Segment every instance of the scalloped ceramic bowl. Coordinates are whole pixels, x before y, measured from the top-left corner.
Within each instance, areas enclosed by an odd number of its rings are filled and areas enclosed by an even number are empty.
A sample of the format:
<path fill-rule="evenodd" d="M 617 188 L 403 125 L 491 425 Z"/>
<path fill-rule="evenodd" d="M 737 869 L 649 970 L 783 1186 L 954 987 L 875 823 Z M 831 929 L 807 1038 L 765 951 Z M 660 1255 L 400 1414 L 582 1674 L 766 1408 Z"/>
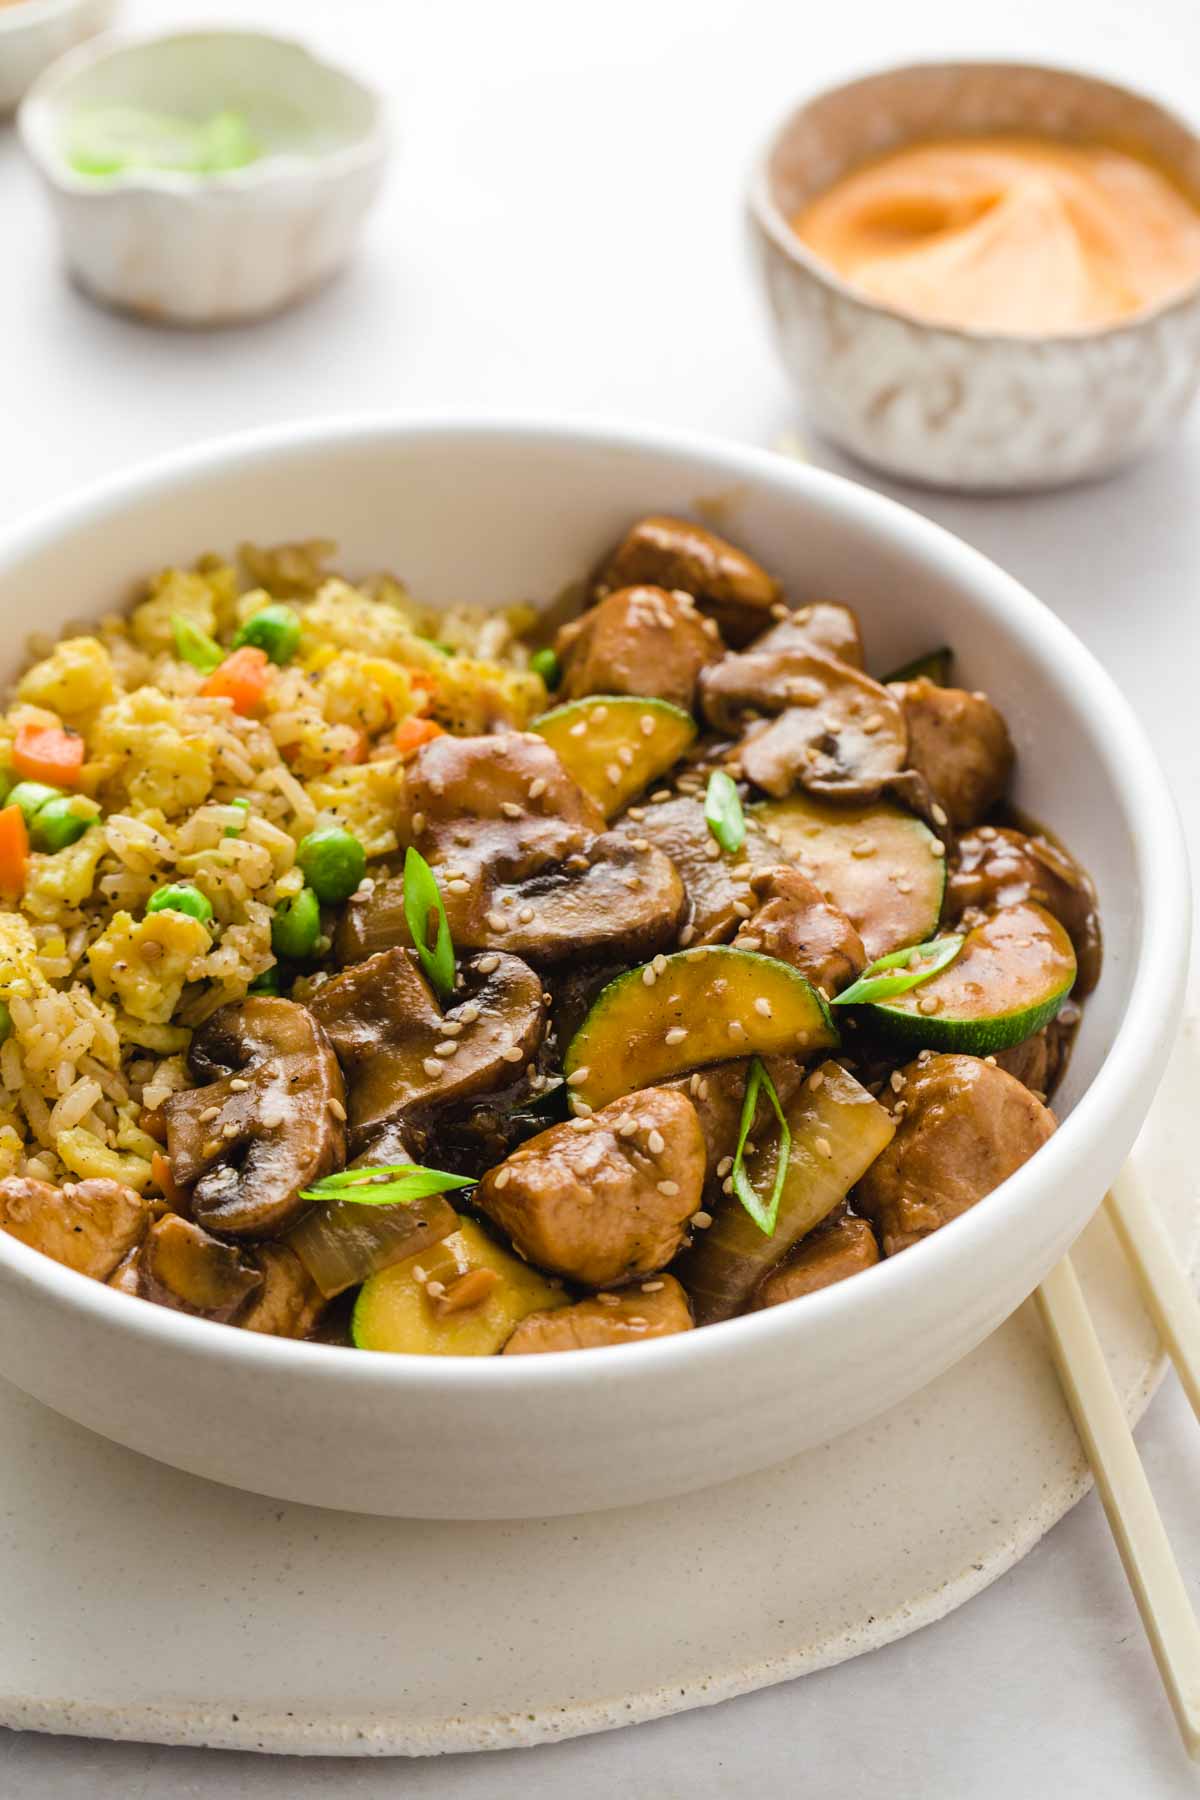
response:
<path fill-rule="evenodd" d="M 0 1232 L 0 1374 L 46 1403 L 117 1442 L 221 1482 L 303 1502 L 367 1512 L 446 1517 L 536 1516 L 599 1509 L 681 1493 L 772 1464 L 881 1413 L 966 1354 L 1030 1293 L 1091 1217 L 1145 1116 L 1175 1030 L 1189 906 L 1186 866 L 1175 812 L 1141 730 L 1111 679 L 1053 614 L 990 562 L 932 524 L 863 488 L 763 452 L 656 431 L 557 424 L 378 421 L 307 426 L 208 445 L 64 503 L 0 541 L 1 677 L 15 673 L 29 618 L 48 630 L 121 604 L 137 574 L 210 547 L 322 534 L 337 539 L 348 571 L 393 567 L 430 602 L 548 600 L 591 566 L 637 514 L 721 506 L 722 526 L 783 578 L 793 599 L 835 594 L 859 609 L 874 666 L 889 667 L 937 642 L 953 643 L 968 686 L 985 682 L 1006 713 L 1018 748 L 1017 803 L 1057 826 L 1097 879 L 1107 941 L 1104 975 L 1088 1005 L 1062 1097 L 1064 1120 L 1058 1134 L 1001 1189 L 923 1244 L 849 1281 L 796 1302 L 688 1334 L 620 1349 L 515 1358 L 459 1359 L 373 1354 L 248 1334 L 128 1297 L 67 1270 Z"/>
<path fill-rule="evenodd" d="M 249 31 L 204 31 L 133 40 L 109 38 L 81 47 L 51 67 L 28 94 L 18 114 L 23 143 L 44 182 L 58 222 L 68 269 L 85 290 L 105 303 L 150 320 L 191 325 L 228 324 L 276 312 L 321 285 L 349 259 L 382 181 L 388 148 L 382 100 L 374 90 L 292 40 Z M 268 154 L 243 168 L 201 176 L 175 171 L 135 170 L 104 179 L 80 175 L 67 162 L 66 137 L 75 107 L 125 105 L 202 120 L 228 108 L 243 113 Z"/>
<path fill-rule="evenodd" d="M 54 60 L 110 24 L 118 0 L 19 0 L 19 4 L 0 7 L 0 119 L 15 109 L 28 88 Z"/>
<path fill-rule="evenodd" d="M 1018 336 L 938 326 L 873 300 L 844 280 L 802 243 L 788 223 L 806 203 L 859 163 L 905 143 L 935 137 L 1010 131 L 1110 142 L 1147 152 L 1200 198 L 1200 137 L 1185 123 L 1143 95 L 1077 72 L 1026 65 L 970 62 L 893 68 L 822 93 L 799 107 L 771 137 L 749 184 L 749 216 L 779 353 L 803 407 L 822 433 L 863 461 L 900 477 L 954 489 L 998 492 L 1046 488 L 1110 472 L 1135 458 L 1178 421 L 1200 384 L 1200 280 L 1173 301 L 1106 329 L 1068 335 Z"/>

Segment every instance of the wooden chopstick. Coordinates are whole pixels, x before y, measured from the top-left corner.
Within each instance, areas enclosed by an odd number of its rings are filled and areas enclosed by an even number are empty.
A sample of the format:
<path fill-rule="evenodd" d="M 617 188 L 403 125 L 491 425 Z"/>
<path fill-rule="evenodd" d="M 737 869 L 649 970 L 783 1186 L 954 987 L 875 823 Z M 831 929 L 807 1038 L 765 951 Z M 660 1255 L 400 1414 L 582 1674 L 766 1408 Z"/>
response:
<path fill-rule="evenodd" d="M 1200 1761 L 1200 1630 L 1099 1341 L 1070 1257 L 1064 1257 L 1038 1289 L 1038 1297 L 1064 1393 L 1092 1467 L 1106 1514 L 1188 1754 Z M 1200 1338 L 1200 1318 L 1189 1287 L 1184 1307 L 1171 1276 L 1158 1288 L 1163 1252 L 1186 1288 L 1169 1244 L 1132 1180 L 1121 1194 L 1136 1193 L 1141 1203 L 1121 1210 L 1120 1240 L 1137 1244 L 1130 1256 L 1156 1318 L 1171 1316 L 1172 1336 L 1163 1335 L 1172 1357 L 1176 1341 L 1193 1347 Z M 1144 1229 L 1146 1216 L 1157 1231 Z"/>
<path fill-rule="evenodd" d="M 1200 1307 L 1188 1277 L 1181 1267 L 1158 1214 L 1131 1165 L 1126 1164 L 1107 1197 L 1108 1212 L 1122 1246 L 1141 1287 L 1143 1298 L 1179 1375 L 1194 1412 L 1200 1419 Z"/>

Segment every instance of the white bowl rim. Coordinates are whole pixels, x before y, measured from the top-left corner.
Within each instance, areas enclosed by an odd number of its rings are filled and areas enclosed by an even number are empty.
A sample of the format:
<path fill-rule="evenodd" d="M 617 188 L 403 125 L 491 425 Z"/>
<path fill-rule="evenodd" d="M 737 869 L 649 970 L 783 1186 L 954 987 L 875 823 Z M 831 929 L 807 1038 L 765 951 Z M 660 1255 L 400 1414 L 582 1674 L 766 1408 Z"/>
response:
<path fill-rule="evenodd" d="M 898 304 L 880 300 L 852 283 L 816 254 L 796 234 L 775 202 L 769 165 L 783 140 L 803 114 L 820 102 L 885 78 L 935 72 L 952 73 L 985 69 L 1001 74 L 1038 74 L 1070 78 L 1140 103 L 1190 137 L 1200 154 L 1200 132 L 1188 119 L 1156 96 L 1092 70 L 1062 64 L 1016 61 L 982 56 L 881 65 L 807 94 L 776 121 L 752 164 L 747 184 L 747 201 L 752 218 L 779 251 L 820 283 L 867 312 L 881 315 L 938 338 L 987 346 L 1024 347 L 1040 352 L 1046 346 L 1089 346 L 1139 332 L 1161 319 L 1194 306 L 1200 295 L 1200 275 L 1176 294 L 1112 324 L 1095 329 L 1055 332 L 1008 332 L 933 321 Z"/>
<path fill-rule="evenodd" d="M 0 35 L 41 24 L 53 19 L 83 10 L 91 4 L 94 0 L 22 0 L 19 5 L 4 8 L 0 13 Z"/>
<path fill-rule="evenodd" d="M 386 153 L 391 134 L 388 102 L 379 88 L 297 36 L 248 26 L 203 27 L 142 31 L 108 30 L 74 47 L 55 60 L 32 84 L 18 108 L 17 124 L 23 146 L 43 176 L 61 191 L 101 200 L 135 191 L 190 197 L 198 193 L 246 193 L 302 178 L 314 181 L 337 180 L 347 172 L 374 163 Z M 168 41 L 249 40 L 286 48 L 356 90 L 370 108 L 370 123 L 353 141 L 311 156 L 283 153 L 271 155 L 237 169 L 200 174 L 177 170 L 134 169 L 98 179 L 75 172 L 54 147 L 52 127 L 67 90 L 88 68 L 131 52 Z M 46 0 L 50 4 L 78 5 L 81 0 Z M 39 4 L 42 0 L 23 0 L 23 4 Z"/>
<path fill-rule="evenodd" d="M 992 1195 L 906 1254 L 885 1260 L 856 1278 L 808 1295 L 803 1306 L 778 1306 L 690 1332 L 624 1347 L 621 1358 L 600 1349 L 519 1358 L 443 1358 L 357 1350 L 242 1331 L 120 1294 L 0 1232 L 0 1260 L 17 1280 L 96 1324 L 142 1340 L 148 1353 L 163 1341 L 201 1361 L 260 1373 L 399 1394 L 411 1386 L 436 1395 L 519 1386 L 524 1394 L 568 1393 L 594 1382 L 636 1384 L 690 1367 L 694 1375 L 733 1350 L 803 1354 L 803 1345 L 839 1310 L 852 1334 L 854 1309 L 888 1304 L 916 1315 L 913 1294 L 925 1285 L 953 1293 L 953 1266 L 985 1257 L 1013 1213 L 1038 1190 L 1055 1190 L 1072 1177 L 1075 1146 L 1103 1128 L 1116 1094 L 1154 1069 L 1168 1043 L 1181 1003 L 1179 942 L 1187 939 L 1191 899 L 1186 848 L 1174 804 L 1142 726 L 1109 674 L 1057 616 L 988 558 L 930 520 L 849 479 L 752 447 L 684 431 L 588 418 L 422 414 L 350 415 L 261 429 L 208 441 L 103 480 L 0 533 L 0 605 L 6 567 L 59 539 L 188 486 L 193 479 L 240 464 L 249 478 L 258 464 L 308 460 L 314 453 L 384 441 L 554 445 L 567 441 L 594 448 L 694 462 L 699 482 L 790 484 L 846 523 L 918 559 L 928 555 L 1038 661 L 1058 661 L 1104 722 L 1100 756 L 1135 825 L 1133 856 L 1142 912 L 1139 950 L 1125 1013 L 1093 1081 L 1051 1139 Z"/>

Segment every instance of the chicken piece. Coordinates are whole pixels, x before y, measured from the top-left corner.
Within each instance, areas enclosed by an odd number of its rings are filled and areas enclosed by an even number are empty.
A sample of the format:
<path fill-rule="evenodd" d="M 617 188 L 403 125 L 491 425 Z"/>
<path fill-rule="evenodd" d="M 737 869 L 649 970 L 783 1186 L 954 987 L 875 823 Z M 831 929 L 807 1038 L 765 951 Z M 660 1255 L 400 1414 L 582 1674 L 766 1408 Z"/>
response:
<path fill-rule="evenodd" d="M 632 838 L 642 837 L 669 858 L 682 880 L 687 902 L 685 924 L 691 927 L 689 944 L 727 943 L 754 903 L 750 885 L 751 870 L 777 865 L 780 851 L 751 820 L 747 820 L 745 840 L 736 853 L 723 850 L 708 827 L 703 800 L 683 795 L 640 809 L 644 816 L 625 827 Z"/>
<path fill-rule="evenodd" d="M 853 1206 L 877 1225 L 886 1257 L 904 1250 L 969 1209 L 1016 1171 L 1054 1133 L 1055 1117 L 1018 1080 L 1000 1068 L 968 1055 L 924 1053 L 901 1071 L 902 1087 L 891 1099 L 892 1111 L 901 1115 L 896 1134 L 853 1191 Z"/>
<path fill-rule="evenodd" d="M 567 701 L 593 694 L 630 695 L 664 699 L 691 711 L 699 672 L 725 651 L 714 621 L 702 619 L 690 594 L 644 586 L 624 588 L 560 629 L 555 647 L 564 671 L 558 697 Z"/>
<path fill-rule="evenodd" d="M 688 1221 L 699 1205 L 705 1174 L 704 1139 L 694 1106 L 682 1093 L 652 1087 L 617 1100 L 588 1118 L 568 1122 L 537 1135 L 484 1177 L 476 1193 L 476 1205 L 506 1232 L 523 1256 L 536 1265 L 594 1288 L 654 1273 L 668 1263 L 681 1244 Z"/>
<path fill-rule="evenodd" d="M 688 1297 L 675 1278 L 665 1275 L 619 1292 L 584 1300 L 567 1307 L 531 1313 L 514 1329 L 501 1354 L 513 1355 L 610 1347 L 674 1334 L 694 1329 Z"/>
<path fill-rule="evenodd" d="M 864 665 L 863 647 L 856 616 L 848 607 L 835 602 L 817 601 L 791 612 L 753 642 L 755 652 L 773 652 L 786 649 L 814 650 L 822 654 L 834 657 L 861 671 Z"/>
<path fill-rule="evenodd" d="M 750 884 L 758 903 L 757 909 L 743 925 L 733 945 L 790 963 L 830 999 L 858 978 L 868 960 L 860 935 L 847 917 L 800 870 L 779 865 L 753 876 Z"/>
<path fill-rule="evenodd" d="M 664 1089 L 686 1095 L 695 1108 L 703 1134 L 706 1156 L 705 1206 L 721 1204 L 722 1182 L 729 1168 L 717 1173 L 723 1163 L 731 1162 L 736 1146 L 750 1063 L 748 1057 L 711 1065 L 660 1084 Z M 765 1057 L 764 1064 L 784 1108 L 798 1090 L 808 1073 L 804 1064 L 794 1057 Z"/>
<path fill-rule="evenodd" d="M 699 685 L 703 713 L 717 730 L 735 733 L 748 726 L 736 756 L 747 778 L 772 795 L 784 798 L 797 784 L 831 801 L 860 802 L 877 797 L 885 784 L 905 767 L 908 736 L 900 706 L 884 686 L 839 659 L 805 647 L 760 650 L 757 646 L 741 655 L 728 656 L 702 673 Z M 770 723 L 762 723 L 763 714 L 773 715 Z"/>
<path fill-rule="evenodd" d="M 174 1181 L 190 1191 L 191 1216 L 199 1223 L 234 1236 L 272 1236 L 283 1230 L 306 1207 L 299 1192 L 345 1161 L 345 1088 L 337 1059 L 322 1028 L 305 1007 L 283 999 L 255 996 L 217 1011 L 194 1036 L 189 1055 L 190 1073 L 205 1085 L 172 1095 L 162 1106 Z"/>
<path fill-rule="evenodd" d="M 937 685 L 924 676 L 913 681 L 893 683 L 888 690 L 901 705 L 908 733 L 909 763 L 925 779 L 952 826 L 961 829 L 975 824 L 1002 798 L 1013 766 L 1014 751 L 1004 718 L 985 695 Z"/>
<path fill-rule="evenodd" d="M 1020 1043 L 996 1054 L 997 1065 L 1010 1073 L 1041 1100 L 1046 1100 L 1053 1092 L 1065 1070 L 1078 1018 L 1078 1011 L 1073 1001 L 1068 1001 L 1062 1011 L 1045 1027 Z"/>
<path fill-rule="evenodd" d="M 749 1310 L 759 1310 L 799 1298 L 852 1276 L 880 1261 L 878 1243 L 868 1220 L 845 1214 L 834 1221 L 823 1225 L 803 1239 L 795 1252 L 782 1264 L 765 1277 L 752 1299 Z"/>
<path fill-rule="evenodd" d="M 170 1213 L 151 1226 L 140 1246 L 118 1269 L 108 1283 L 119 1290 L 167 1307 L 225 1323 L 233 1323 L 263 1287 L 264 1276 L 246 1251 L 237 1246 L 219 1241 L 197 1224 Z"/>
<path fill-rule="evenodd" d="M 150 1213 L 146 1202 L 132 1189 L 112 1179 L 96 1178 L 66 1184 L 61 1188 L 35 1178 L 14 1176 L 0 1180 L 0 1229 L 62 1264 L 102 1282 L 140 1242 L 147 1229 Z"/>
<path fill-rule="evenodd" d="M 634 525 L 597 576 L 593 591 L 597 600 L 620 588 L 647 583 L 692 594 L 703 612 L 716 621 L 726 642 L 739 647 L 748 643 L 771 622 L 773 608 L 781 602 L 780 585 L 748 555 L 702 526 L 670 516 L 651 516 Z"/>
<path fill-rule="evenodd" d="M 311 1278 L 296 1253 L 285 1244 L 266 1243 L 246 1254 L 262 1276 L 262 1287 L 253 1295 L 248 1307 L 235 1321 L 241 1328 L 263 1334 L 302 1339 L 311 1335 L 328 1305 L 327 1299 Z"/>
<path fill-rule="evenodd" d="M 394 949 L 377 954 L 321 984 L 308 1007 L 328 1037 L 346 1074 L 351 1149 L 357 1152 L 391 1123 L 403 1127 L 403 1116 L 422 1106 L 440 1107 L 511 1085 L 537 1052 L 543 1034 L 545 1011 L 540 977 L 520 958 L 495 953 L 462 961 L 452 1005 L 443 1010 L 420 971 L 413 951 Z"/>
<path fill-rule="evenodd" d="M 956 860 L 949 873 L 946 895 L 946 918 L 953 923 L 973 908 L 981 913 L 1032 901 L 1045 907 L 1066 928 L 1076 953 L 1078 970 L 1074 994 L 1080 999 L 1093 989 L 1099 977 L 1102 957 L 1101 929 L 1094 890 L 1086 873 L 1063 850 L 1046 839 L 1012 829 L 984 825 L 958 839 Z"/>

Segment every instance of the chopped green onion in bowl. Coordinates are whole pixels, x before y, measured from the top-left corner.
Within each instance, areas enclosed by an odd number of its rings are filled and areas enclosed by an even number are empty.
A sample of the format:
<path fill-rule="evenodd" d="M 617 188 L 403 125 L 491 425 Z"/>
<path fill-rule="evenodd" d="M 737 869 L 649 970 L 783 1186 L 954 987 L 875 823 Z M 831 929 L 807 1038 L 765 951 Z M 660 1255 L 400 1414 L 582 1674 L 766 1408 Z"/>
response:
<path fill-rule="evenodd" d="M 741 1115 L 737 1145 L 731 1174 L 734 1194 L 754 1222 L 766 1236 L 773 1236 L 776 1227 L 780 1201 L 787 1175 L 791 1148 L 791 1132 L 774 1084 L 761 1058 L 755 1056 L 751 1061 Z M 760 1091 L 765 1092 L 778 1122 L 781 1139 L 771 1195 L 764 1201 L 752 1185 L 745 1169 L 744 1158 L 747 1141 L 757 1112 Z"/>
<path fill-rule="evenodd" d="M 415 1164 L 349 1168 L 323 1178 L 309 1188 L 301 1190 L 301 1198 L 312 1201 L 349 1202 L 366 1205 L 383 1205 L 412 1202 L 432 1195 L 477 1185 L 469 1178 Z"/>
<path fill-rule="evenodd" d="M 879 958 L 867 966 L 858 980 L 831 1000 L 831 1005 L 866 1004 L 885 1001 L 910 990 L 939 972 L 951 963 L 961 950 L 965 937 L 960 933 L 951 933 L 918 945 L 904 947 Z"/>
<path fill-rule="evenodd" d="M 453 945 L 443 901 L 433 873 L 426 859 L 412 846 L 406 852 L 403 877 L 403 903 L 405 916 L 422 968 L 441 999 L 446 1000 L 453 994 L 456 968 Z"/>
<path fill-rule="evenodd" d="M 746 824 L 740 797 L 736 786 L 731 777 L 723 770 L 714 770 L 709 779 L 705 801 L 705 818 L 710 831 L 722 849 L 733 854 L 742 847 L 746 833 Z"/>

